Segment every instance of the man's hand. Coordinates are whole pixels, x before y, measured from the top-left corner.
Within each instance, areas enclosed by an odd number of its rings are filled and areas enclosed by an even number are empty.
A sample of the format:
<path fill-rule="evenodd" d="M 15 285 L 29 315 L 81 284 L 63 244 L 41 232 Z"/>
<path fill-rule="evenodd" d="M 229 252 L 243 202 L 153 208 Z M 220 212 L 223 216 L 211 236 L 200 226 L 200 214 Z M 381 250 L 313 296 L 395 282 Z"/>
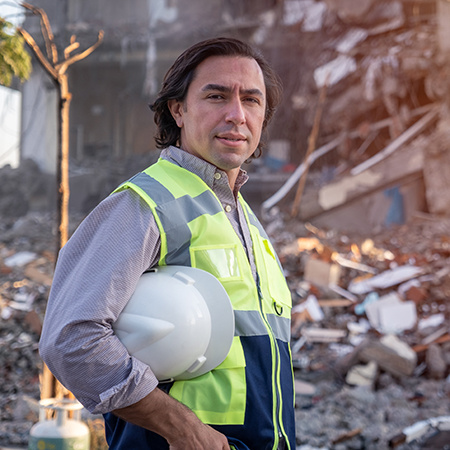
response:
<path fill-rule="evenodd" d="M 230 447 L 225 436 L 214 429 L 213 428 L 201 423 L 201 426 L 196 430 L 192 430 L 192 436 L 187 436 L 175 441 L 169 441 L 170 446 L 170 450 L 193 450 L 200 449 L 205 450 L 209 449 L 214 450 L 229 450 Z"/>
<path fill-rule="evenodd" d="M 157 388 L 141 400 L 133 405 L 113 411 L 114 414 L 125 420 L 154 432 L 164 437 L 168 442 L 171 450 L 229 450 L 230 448 L 226 437 L 211 427 L 202 423 L 192 411 L 184 405 L 174 399 Z"/>

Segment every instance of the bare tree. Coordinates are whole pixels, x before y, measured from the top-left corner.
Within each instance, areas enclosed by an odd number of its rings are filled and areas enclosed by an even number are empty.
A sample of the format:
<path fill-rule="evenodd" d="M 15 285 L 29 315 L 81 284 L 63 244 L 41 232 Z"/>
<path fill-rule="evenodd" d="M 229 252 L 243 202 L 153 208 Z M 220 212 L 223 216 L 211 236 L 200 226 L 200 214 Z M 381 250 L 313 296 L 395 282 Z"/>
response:
<path fill-rule="evenodd" d="M 71 36 L 69 45 L 63 50 L 63 59 L 59 58 L 54 36 L 47 15 L 44 10 L 27 3 L 22 3 L 23 7 L 40 17 L 41 29 L 45 45 L 45 52 L 41 50 L 33 37 L 23 28 L 19 26 L 18 30 L 44 69 L 51 77 L 58 89 L 59 95 L 58 111 L 59 115 L 58 126 L 58 157 L 57 172 L 58 194 L 58 241 L 57 252 L 61 249 L 68 240 L 68 227 L 69 223 L 68 208 L 70 192 L 69 187 L 69 116 L 70 104 L 72 96 L 69 90 L 67 71 L 70 65 L 87 57 L 100 45 L 103 39 L 103 30 L 99 31 L 97 41 L 87 49 L 71 56 L 72 52 L 80 47 L 75 35 Z M 45 365 L 41 389 L 41 397 L 46 398 L 61 394 L 62 387 L 58 383 Z"/>

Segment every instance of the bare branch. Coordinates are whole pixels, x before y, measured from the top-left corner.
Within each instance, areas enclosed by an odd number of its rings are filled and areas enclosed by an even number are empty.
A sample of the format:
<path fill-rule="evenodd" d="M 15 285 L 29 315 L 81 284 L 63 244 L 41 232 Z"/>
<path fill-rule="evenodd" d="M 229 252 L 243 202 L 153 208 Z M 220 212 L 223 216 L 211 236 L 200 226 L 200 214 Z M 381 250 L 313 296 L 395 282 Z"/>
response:
<path fill-rule="evenodd" d="M 55 65 L 55 67 L 59 74 L 64 74 L 69 66 L 74 63 L 85 58 L 91 54 L 103 41 L 104 31 L 100 29 L 96 43 L 81 53 L 73 56 L 60 63 Z"/>
<path fill-rule="evenodd" d="M 47 72 L 58 82 L 58 73 L 48 60 L 46 58 L 36 43 L 34 39 L 27 31 L 20 27 L 16 28 L 23 37 L 36 56 L 38 60 Z"/>
<path fill-rule="evenodd" d="M 55 65 L 58 61 L 58 57 L 56 45 L 54 41 L 54 36 L 46 13 L 43 9 L 39 8 L 27 3 L 23 2 L 22 5 L 25 8 L 29 10 L 34 14 L 40 16 L 41 25 L 41 29 L 44 39 L 46 47 L 47 55 L 48 59 Z"/>
<path fill-rule="evenodd" d="M 79 42 L 74 42 L 72 43 L 64 49 L 64 57 L 66 61 L 68 59 L 71 52 L 78 48 L 79 48 L 80 45 Z"/>

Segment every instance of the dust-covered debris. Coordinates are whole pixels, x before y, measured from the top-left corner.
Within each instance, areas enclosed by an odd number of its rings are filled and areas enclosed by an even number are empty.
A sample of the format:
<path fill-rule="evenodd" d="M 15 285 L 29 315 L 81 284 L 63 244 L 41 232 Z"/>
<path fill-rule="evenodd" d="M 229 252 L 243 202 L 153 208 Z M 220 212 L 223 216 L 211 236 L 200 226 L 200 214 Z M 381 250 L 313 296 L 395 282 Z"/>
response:
<path fill-rule="evenodd" d="M 324 230 L 292 219 L 287 212 L 276 210 L 277 221 L 269 226 L 271 237 L 276 244 L 294 299 L 292 319 L 292 347 L 296 379 L 311 384 L 309 392 L 297 391 L 297 438 L 300 448 L 367 449 L 385 449 L 394 443 L 389 441 L 415 422 L 450 415 L 450 316 L 449 297 L 450 219 L 421 214 L 408 224 L 386 228 L 375 235 L 344 234 L 331 230 Z M 398 448 L 424 448 L 425 436 L 396 444 Z"/>

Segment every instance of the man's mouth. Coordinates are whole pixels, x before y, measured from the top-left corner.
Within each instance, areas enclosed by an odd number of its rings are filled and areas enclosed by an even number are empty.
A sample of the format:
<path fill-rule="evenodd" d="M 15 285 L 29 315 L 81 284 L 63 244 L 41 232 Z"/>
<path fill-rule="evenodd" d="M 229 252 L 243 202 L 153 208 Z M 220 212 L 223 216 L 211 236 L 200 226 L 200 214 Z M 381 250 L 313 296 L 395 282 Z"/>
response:
<path fill-rule="evenodd" d="M 218 135 L 217 138 L 223 140 L 225 140 L 231 142 L 239 142 L 246 141 L 246 138 L 243 136 L 234 136 L 222 135 Z"/>

